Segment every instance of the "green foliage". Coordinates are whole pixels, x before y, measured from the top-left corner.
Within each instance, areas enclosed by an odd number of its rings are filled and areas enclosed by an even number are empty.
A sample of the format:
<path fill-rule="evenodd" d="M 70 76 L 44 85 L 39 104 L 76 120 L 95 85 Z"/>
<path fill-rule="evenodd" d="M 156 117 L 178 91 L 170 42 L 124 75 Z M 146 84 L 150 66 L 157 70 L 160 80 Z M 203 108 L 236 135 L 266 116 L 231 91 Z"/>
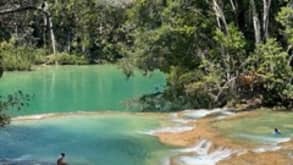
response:
<path fill-rule="evenodd" d="M 33 65 L 48 64 L 53 64 L 57 63 L 61 65 L 82 65 L 89 64 L 89 60 L 83 56 L 82 55 L 78 55 L 65 53 L 59 53 L 55 55 L 51 55 L 47 56 L 47 52 L 43 49 L 36 49 L 28 47 L 24 47 L 20 46 L 16 47 L 13 41 L 9 41 L 11 42 L 4 42 L 0 43 L 0 54 L 2 57 L 2 62 L 5 70 L 10 71 L 17 70 L 21 71 L 22 70 L 31 70 Z"/>
<path fill-rule="evenodd" d="M 170 1 L 166 2 L 160 1 L 144 1 L 142 0 L 135 3 L 130 10 L 128 16 L 128 20 L 125 24 L 135 27 L 131 32 L 132 44 L 128 48 L 127 56 L 136 60 L 132 60 L 135 64 L 135 65 L 144 70 L 151 70 L 158 68 L 165 72 L 169 72 L 172 66 L 182 66 L 191 68 L 195 68 L 198 64 L 198 57 L 193 53 L 200 45 L 204 45 L 208 48 L 211 43 L 210 38 L 212 37 L 210 34 L 213 26 L 210 21 L 200 14 L 194 9 L 186 4 L 181 4 L 181 1 Z M 201 40 L 201 43 L 197 42 Z M 209 26 L 212 28 L 207 28 Z"/>
<path fill-rule="evenodd" d="M 264 44 L 254 45 L 253 29 L 252 18 L 248 16 L 251 11 L 249 3 L 243 2 L 237 2 L 242 15 L 234 15 L 230 13 L 224 13 L 228 25 L 224 28 L 223 20 L 216 20 L 211 3 L 204 1 L 187 1 L 177 0 L 173 1 L 165 0 L 148 1 L 140 0 L 135 2 L 127 12 L 128 17 L 125 26 L 132 26 L 131 37 L 132 41 L 130 45 L 126 45 L 124 49 L 127 59 L 122 62 L 126 67 L 126 72 L 129 73 L 132 68 L 137 67 L 146 71 L 151 71 L 158 68 L 168 74 L 167 87 L 164 92 L 142 97 L 140 100 L 143 104 L 144 110 L 160 110 L 165 111 L 165 109 L 173 110 L 187 108 L 208 108 L 222 106 L 230 102 L 235 103 L 240 102 L 244 99 L 249 100 L 255 97 L 262 97 L 261 101 L 266 105 L 273 105 L 282 104 L 285 106 L 292 104 L 292 68 L 288 65 L 289 57 L 284 48 L 279 46 L 278 41 L 271 39 L 267 40 Z M 292 25 L 291 8 L 282 8 L 277 18 L 280 23 L 286 28 L 285 33 L 290 44 Z M 270 13 L 270 17 L 277 16 L 278 8 L 287 4 L 287 2 L 273 2 L 273 7 Z M 270 25 L 272 35 L 276 35 L 280 32 L 276 23 L 271 21 L 273 25 Z M 229 3 L 223 2 L 223 8 L 226 10 L 232 9 Z M 257 8 L 261 6 L 261 2 L 257 1 L 256 6 Z"/>
<path fill-rule="evenodd" d="M 17 110 L 21 110 L 22 107 L 27 106 L 28 106 L 28 101 L 30 100 L 31 96 L 27 94 L 25 94 L 21 91 L 19 91 L 12 94 L 8 95 L 4 97 L 5 96 L 0 96 L 0 127 L 4 127 L 5 125 L 9 124 L 10 120 L 10 116 L 6 113 L 8 113 L 7 111 L 11 109 L 16 108 Z"/>
<path fill-rule="evenodd" d="M 0 56 L 2 56 L 2 62 L 5 69 L 9 71 L 14 70 L 31 70 L 32 65 L 35 64 L 39 64 L 43 61 L 40 60 L 45 56 L 45 51 L 41 49 L 36 49 L 25 47 L 15 47 L 13 41 L 11 42 L 4 42 L 0 43 Z"/>
<path fill-rule="evenodd" d="M 233 56 L 238 56 L 239 59 L 239 55 L 243 55 L 244 53 L 246 43 L 245 38 L 244 36 L 234 24 L 230 24 L 228 27 L 228 32 L 226 33 L 224 32 L 219 29 L 217 29 L 215 34 L 214 37 L 215 41 L 220 45 L 222 45 L 227 53 L 231 54 Z"/>
<path fill-rule="evenodd" d="M 282 26 L 285 27 L 284 32 L 289 43 L 289 44 L 293 45 L 293 8 L 291 7 L 282 7 L 280 12 L 278 13 L 277 18 L 276 18 L 279 23 L 281 23 Z"/>
<path fill-rule="evenodd" d="M 31 13 L 24 16 L 18 15 L 12 19 L 8 16 L 1 19 L 7 27 L 0 26 L 0 41 L 16 40 L 12 43 L 3 42 L 0 51 L 5 65 L 9 70 L 16 69 L 28 69 L 34 64 L 48 63 L 53 64 L 57 62 L 61 64 L 79 64 L 94 63 L 105 60 L 112 62 L 119 62 L 127 75 L 131 76 L 133 68 L 139 68 L 146 72 L 159 69 L 167 74 L 167 87 L 164 92 L 143 97 L 139 100 L 144 102 L 143 109 L 152 110 L 173 110 L 185 108 L 195 108 L 223 106 L 228 103 L 236 103 L 244 100 L 248 102 L 256 97 L 260 97 L 265 105 L 274 105 L 281 104 L 287 106 L 293 105 L 292 95 L 293 31 L 293 16 L 292 1 L 285 0 L 279 1 L 272 1 L 268 14 L 268 32 L 266 29 L 264 19 L 259 20 L 261 44 L 255 45 L 255 35 L 257 31 L 255 16 L 253 18 L 251 1 L 218 1 L 219 6 L 214 6 L 213 1 L 191 0 L 138 0 L 123 4 L 122 0 L 113 2 L 101 0 L 89 0 L 85 1 L 75 0 L 65 0 L 61 1 L 49 0 L 49 11 L 51 12 L 58 49 L 62 53 L 45 57 L 46 52 L 42 49 L 35 50 L 34 48 L 43 48 L 48 49 L 50 38 L 45 27 L 43 18 Z M 256 11 L 259 18 L 264 18 L 264 2 L 254 0 Z M 30 22 L 28 26 L 19 23 L 22 19 L 26 22 Z M 8 2 L 3 3 L 9 7 L 17 5 Z M 19 5 L 28 4 L 27 0 Z M 265 34 L 275 39 L 269 39 Z M 233 2 L 236 8 L 230 4 Z M 36 1 L 31 3 L 36 5 Z"/>
<path fill-rule="evenodd" d="M 189 109 L 190 108 L 195 108 L 193 107 L 202 108 L 207 108 L 211 107 L 213 103 L 209 96 L 209 94 L 205 91 L 208 87 L 213 85 L 214 81 L 212 77 L 205 76 L 203 72 L 199 70 L 193 71 L 191 71 L 177 67 L 172 67 L 171 71 L 168 77 L 168 87 L 164 94 L 165 98 L 166 98 L 172 102 L 182 106 L 187 105 Z M 204 80 L 202 79 L 208 80 L 204 82 L 203 82 L 199 80 Z"/>
<path fill-rule="evenodd" d="M 53 15 L 53 20 L 56 27 L 56 38 L 58 38 L 59 50 L 62 52 L 68 52 L 71 54 L 80 54 L 87 55 L 91 62 L 95 62 L 98 60 L 107 60 L 111 62 L 114 62 L 122 57 L 120 42 L 127 40 L 126 29 L 122 28 L 122 24 L 125 19 L 125 6 L 116 4 L 110 4 L 109 2 L 100 0 L 89 0 L 85 2 L 78 0 L 65 0 L 63 1 L 58 1 L 57 4 L 51 6 Z M 54 4 L 53 0 L 50 4 Z"/>
<path fill-rule="evenodd" d="M 22 91 L 19 91 L 12 94 L 5 96 L 1 96 L 0 94 L 0 127 L 4 127 L 5 125 L 9 124 L 10 120 L 10 116 L 9 116 L 7 111 L 12 109 L 15 108 L 20 111 L 22 107 L 30 105 L 28 103 L 28 101 L 30 101 L 31 96 L 23 93 Z M 4 70 L 3 65 L 2 67 L 3 62 L 1 54 L 0 55 L 0 77 L 1 79 Z"/>
<path fill-rule="evenodd" d="M 288 102 L 293 100 L 292 93 L 293 95 L 293 86 L 292 82 L 293 72 L 292 66 L 288 65 L 289 56 L 279 45 L 275 39 L 270 39 L 264 44 L 257 45 L 257 47 L 253 54 L 250 57 L 250 64 L 249 68 L 253 71 L 259 76 L 261 77 L 264 90 L 262 91 L 265 98 L 266 104 L 285 104 L 283 103 L 289 104 Z"/>
<path fill-rule="evenodd" d="M 89 62 L 84 56 L 72 55 L 65 53 L 59 53 L 55 55 L 51 55 L 46 57 L 47 59 L 47 64 L 54 64 L 56 63 L 62 65 L 82 65 L 89 64 Z"/>

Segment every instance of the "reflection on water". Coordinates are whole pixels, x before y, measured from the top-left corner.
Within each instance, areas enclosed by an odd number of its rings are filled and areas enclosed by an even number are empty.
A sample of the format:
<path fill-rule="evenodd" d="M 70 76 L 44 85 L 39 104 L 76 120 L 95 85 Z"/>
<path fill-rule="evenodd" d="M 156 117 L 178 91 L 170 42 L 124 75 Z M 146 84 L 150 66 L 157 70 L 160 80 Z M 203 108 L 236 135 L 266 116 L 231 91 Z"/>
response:
<path fill-rule="evenodd" d="M 154 115 L 114 114 L 110 114 L 70 115 L 71 116 L 31 121 L 17 121 L 7 128 L 1 130 L 0 139 L 1 146 L 0 151 L 1 158 L 14 159 L 16 158 L 26 160 L 39 160 L 47 162 L 54 162 L 61 151 L 67 153 L 67 158 L 71 164 L 80 165 L 106 164 L 109 165 L 151 165 L 160 164 L 160 160 L 167 152 L 169 148 L 159 143 L 153 137 L 140 134 L 139 132 L 157 127 L 162 119 L 160 116 Z"/>
<path fill-rule="evenodd" d="M 18 113 L 18 115 L 27 114 L 36 114 L 54 112 L 90 111 L 103 110 L 127 110 L 126 106 L 122 104 L 129 99 L 154 92 L 159 86 L 161 90 L 165 85 L 165 79 L 163 74 L 157 71 L 146 76 L 144 76 L 140 73 L 136 72 L 134 76 L 128 79 L 126 77 L 118 68 L 112 65 L 101 65 L 99 66 L 54 66 L 47 68 L 43 68 L 37 71 L 20 73 L 18 72 L 6 72 L 0 82 L 0 95 L 2 95 L 20 90 L 34 96 L 31 101 L 31 105 L 23 111 Z"/>

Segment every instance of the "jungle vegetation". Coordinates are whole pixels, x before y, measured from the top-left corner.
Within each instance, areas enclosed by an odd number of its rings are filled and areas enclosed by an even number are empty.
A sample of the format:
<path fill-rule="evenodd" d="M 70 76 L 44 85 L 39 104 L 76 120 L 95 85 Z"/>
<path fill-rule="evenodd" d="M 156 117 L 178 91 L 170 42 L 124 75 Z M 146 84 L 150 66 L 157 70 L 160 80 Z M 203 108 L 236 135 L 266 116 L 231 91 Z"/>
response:
<path fill-rule="evenodd" d="M 158 69 L 167 74 L 167 86 L 165 90 L 151 95 L 144 96 L 139 99 L 143 105 L 143 110 L 152 111 L 178 110 L 188 108 L 208 108 L 226 106 L 236 106 L 240 104 L 247 104 L 267 106 L 280 106 L 289 108 L 293 106 L 293 4 L 293 0 L 131 0 L 122 0 L 118 1 L 102 0 L 13 0 L 0 2 L 0 51 L 4 67 L 8 70 L 16 70 L 30 69 L 33 64 L 82 64 L 106 62 L 118 63 L 129 77 L 135 68 L 139 68 L 146 73 Z"/>

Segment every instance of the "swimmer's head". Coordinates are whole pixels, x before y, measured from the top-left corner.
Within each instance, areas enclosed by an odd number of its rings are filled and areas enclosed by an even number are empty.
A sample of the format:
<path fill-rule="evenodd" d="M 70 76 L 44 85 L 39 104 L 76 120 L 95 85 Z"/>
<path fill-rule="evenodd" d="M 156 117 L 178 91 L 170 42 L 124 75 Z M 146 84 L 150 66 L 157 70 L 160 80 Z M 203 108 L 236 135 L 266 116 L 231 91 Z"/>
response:
<path fill-rule="evenodd" d="M 60 153 L 61 157 L 65 157 L 65 153 L 61 153 L 61 155 Z"/>

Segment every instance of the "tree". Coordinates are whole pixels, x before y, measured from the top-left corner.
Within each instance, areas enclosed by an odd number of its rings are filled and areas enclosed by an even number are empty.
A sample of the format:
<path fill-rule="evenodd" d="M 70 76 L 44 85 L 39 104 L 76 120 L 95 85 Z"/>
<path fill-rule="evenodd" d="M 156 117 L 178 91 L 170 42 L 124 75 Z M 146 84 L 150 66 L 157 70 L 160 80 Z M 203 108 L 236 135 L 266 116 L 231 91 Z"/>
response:
<path fill-rule="evenodd" d="M 19 91 L 12 94 L 7 95 L 6 97 L 2 96 L 0 96 L 0 127 L 4 127 L 5 125 L 9 124 L 10 120 L 10 117 L 8 111 L 15 108 L 18 110 L 21 110 L 21 108 L 28 105 L 27 101 L 31 100 L 30 99 L 30 96 L 20 91 Z"/>
<path fill-rule="evenodd" d="M 293 83 L 292 85 L 293 69 L 288 63 L 289 56 L 279 45 L 275 39 L 268 39 L 266 43 L 258 45 L 254 52 L 249 58 L 248 68 L 257 75 L 260 79 L 262 87 L 261 93 L 264 98 L 264 104 L 275 105 L 273 104 L 292 106 L 293 96 Z"/>
<path fill-rule="evenodd" d="M 19 110 L 24 106 L 26 106 L 29 104 L 26 102 L 30 100 L 30 96 L 26 94 L 25 95 L 22 91 L 18 91 L 5 97 L 4 96 L 0 96 L 0 127 L 4 127 L 5 125 L 9 124 L 10 120 L 10 116 L 8 114 L 8 110 L 15 108 Z M 2 64 L 0 67 L 0 77 L 1 77 L 3 73 L 3 69 Z M 0 59 L 0 64 L 1 64 L 1 60 Z"/>
<path fill-rule="evenodd" d="M 129 77 L 134 68 L 139 68 L 146 73 L 158 69 L 164 72 L 167 76 L 167 87 L 165 91 L 140 98 L 141 100 L 149 103 L 153 106 L 144 106 L 150 108 L 161 102 L 165 102 L 156 107 L 170 107 L 167 109 L 178 109 L 178 107 L 195 108 L 224 106 L 230 103 L 235 104 L 247 102 L 256 98 L 261 98 L 264 105 L 291 105 L 293 53 L 293 42 L 292 0 L 281 0 L 277 1 L 267 0 L 167 0 L 138 0 L 134 1 L 122 0 L 114 3 L 104 0 L 89 0 L 85 1 L 75 0 L 65 0 L 61 1 L 51 0 L 46 1 L 40 0 L 25 0 L 19 1 L 0 2 L 0 28 L 0 41 L 16 41 L 10 48 L 25 46 L 36 48 L 46 47 L 50 37 L 52 45 L 69 58 L 71 53 L 80 56 L 85 56 L 93 63 L 106 61 L 111 62 L 119 62 Z M 14 17 L 1 16 L 1 12 L 7 14 Z M 5 54 L 15 54 L 13 50 Z M 26 14 L 15 14 L 21 11 Z"/>
<path fill-rule="evenodd" d="M 128 40 L 128 31 L 127 27 L 122 27 L 126 17 L 126 10 L 131 3 L 127 0 L 115 1 L 114 3 L 102 0 L 90 0 L 86 1 L 72 0 L 57 1 L 53 0 L 26 0 L 22 1 L 14 1 L 0 2 L 0 41 L 10 41 L 12 38 L 16 40 L 16 47 L 42 48 L 46 50 L 50 47 L 50 51 L 54 54 L 59 52 L 79 56 L 83 56 L 93 63 L 97 63 L 105 60 L 110 62 L 114 62 L 123 57 L 122 48 L 121 43 Z"/>
<path fill-rule="evenodd" d="M 279 37 L 280 33 L 280 27 L 274 18 L 278 15 L 280 7 L 290 3 L 283 1 L 273 1 L 269 0 L 257 1 L 252 0 L 248 1 L 214 0 L 206 1 L 186 0 L 165 1 L 161 0 L 151 1 L 138 0 L 128 11 L 128 17 L 125 26 L 132 27 L 132 44 L 126 47 L 127 60 L 122 60 L 129 73 L 129 67 L 137 67 L 147 72 L 157 69 L 163 71 L 168 75 L 167 88 L 163 93 L 142 97 L 141 101 L 145 101 L 153 106 L 144 106 L 150 109 L 156 109 L 157 100 L 166 101 L 166 104 L 177 104 L 172 108 L 184 107 L 191 108 L 214 107 L 222 106 L 232 102 L 234 104 L 257 97 L 262 99 L 264 105 L 282 104 L 287 106 L 292 100 L 292 68 L 287 65 L 286 60 L 290 61 L 284 50 L 277 42 L 284 42 L 279 38 L 278 41 L 269 37 Z M 286 29 L 293 28 L 288 22 L 289 15 L 281 12 L 280 20 L 286 20 Z M 280 70 L 267 70 L 262 66 L 268 63 Z M 258 70 L 266 70 L 265 74 L 261 74 Z M 271 79 L 263 78 L 272 75 Z M 280 101 L 272 102 L 275 98 Z M 291 45 L 286 43 L 281 46 Z M 288 32 L 283 34 L 289 36 Z"/>
<path fill-rule="evenodd" d="M 39 7 L 34 6 L 25 4 L 26 5 L 21 6 L 13 7 L 15 6 L 9 7 L 11 8 L 5 9 L 0 11 L 0 16 L 14 13 L 20 13 L 26 11 L 37 11 L 43 14 L 44 14 L 46 23 L 48 27 L 51 38 L 52 48 L 54 56 L 56 53 L 56 43 L 55 36 L 53 28 L 53 24 L 51 14 L 48 10 L 48 5 L 46 0 L 44 0 L 41 6 Z"/>
<path fill-rule="evenodd" d="M 280 12 L 279 13 L 277 17 L 277 21 L 284 27 L 283 33 L 284 37 L 286 40 L 288 46 L 287 47 L 287 51 L 290 57 L 288 61 L 288 65 L 289 65 L 293 66 L 293 1 L 286 6 L 287 7 L 282 7 Z"/>
<path fill-rule="evenodd" d="M 12 108 L 17 108 L 19 111 L 23 106 L 27 106 L 29 104 L 27 103 L 30 99 L 30 96 L 26 94 L 25 94 L 21 91 L 19 91 L 12 94 L 5 96 L 1 96 L 0 94 L 0 127 L 4 127 L 5 125 L 9 124 L 10 120 L 10 116 L 8 114 L 8 110 L 10 110 Z M 1 78 L 4 68 L 3 70 L 2 59 L 0 55 L 0 78 Z"/>

